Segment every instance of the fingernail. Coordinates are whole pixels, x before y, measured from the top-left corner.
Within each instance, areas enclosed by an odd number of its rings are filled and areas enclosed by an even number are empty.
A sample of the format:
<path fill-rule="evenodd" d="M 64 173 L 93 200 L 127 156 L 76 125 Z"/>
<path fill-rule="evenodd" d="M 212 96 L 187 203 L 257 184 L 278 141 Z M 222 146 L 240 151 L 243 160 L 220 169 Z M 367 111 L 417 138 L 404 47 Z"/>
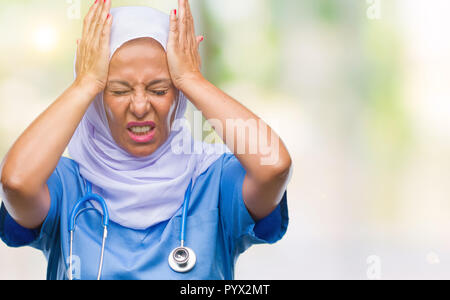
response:
<path fill-rule="evenodd" d="M 94 4 L 97 4 L 98 0 L 96 0 Z"/>
<path fill-rule="evenodd" d="M 174 14 L 176 15 L 177 14 L 177 10 L 175 8 L 174 10 Z"/>
<path fill-rule="evenodd" d="M 201 43 L 204 39 L 204 37 L 202 35 L 200 41 Z"/>
<path fill-rule="evenodd" d="M 110 14 L 108 12 L 107 19 L 110 17 Z"/>

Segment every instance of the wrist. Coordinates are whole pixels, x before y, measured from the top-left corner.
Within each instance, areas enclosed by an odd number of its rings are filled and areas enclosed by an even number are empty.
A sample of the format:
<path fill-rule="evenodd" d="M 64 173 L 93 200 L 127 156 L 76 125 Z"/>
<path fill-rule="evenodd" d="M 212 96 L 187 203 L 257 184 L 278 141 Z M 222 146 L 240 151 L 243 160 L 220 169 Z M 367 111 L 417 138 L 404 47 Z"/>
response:
<path fill-rule="evenodd" d="M 74 82 L 72 86 L 76 89 L 88 96 L 93 100 L 96 95 L 103 91 L 103 88 L 99 87 L 100 86 L 93 81 L 83 77 L 77 77 Z"/>
<path fill-rule="evenodd" d="M 191 89 L 200 83 L 206 80 L 200 72 L 194 72 L 196 73 L 191 73 L 187 74 L 181 78 L 180 79 L 176 85 L 178 89 L 182 91 L 184 94 L 188 94 L 190 90 Z"/>

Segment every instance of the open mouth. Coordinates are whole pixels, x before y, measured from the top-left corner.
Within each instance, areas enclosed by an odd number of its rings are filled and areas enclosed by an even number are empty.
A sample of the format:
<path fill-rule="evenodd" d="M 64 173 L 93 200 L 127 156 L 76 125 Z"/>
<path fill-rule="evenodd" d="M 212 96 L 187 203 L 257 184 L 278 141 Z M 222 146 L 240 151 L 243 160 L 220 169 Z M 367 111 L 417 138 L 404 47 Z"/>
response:
<path fill-rule="evenodd" d="M 148 135 L 153 129 L 154 131 L 154 127 L 150 126 L 145 126 L 141 127 L 132 127 L 127 129 L 133 134 L 137 136 L 143 136 Z"/>
<path fill-rule="evenodd" d="M 155 127 L 151 126 L 144 126 L 140 127 L 132 127 L 128 128 L 128 132 L 131 139 L 138 143 L 146 143 L 152 141 L 154 137 L 156 132 Z"/>

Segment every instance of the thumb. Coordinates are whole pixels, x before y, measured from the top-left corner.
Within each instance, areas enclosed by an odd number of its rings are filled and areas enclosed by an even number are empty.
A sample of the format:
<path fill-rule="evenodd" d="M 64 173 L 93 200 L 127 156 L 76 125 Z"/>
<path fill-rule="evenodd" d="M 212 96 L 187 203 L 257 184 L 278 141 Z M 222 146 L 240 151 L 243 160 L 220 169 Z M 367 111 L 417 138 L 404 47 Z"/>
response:
<path fill-rule="evenodd" d="M 197 42 L 198 47 L 203 40 L 204 40 L 204 36 L 199 36 L 196 38 Z"/>
<path fill-rule="evenodd" d="M 77 57 L 79 57 L 80 51 L 80 39 L 77 39 L 76 42 L 77 48 L 76 49 Z"/>

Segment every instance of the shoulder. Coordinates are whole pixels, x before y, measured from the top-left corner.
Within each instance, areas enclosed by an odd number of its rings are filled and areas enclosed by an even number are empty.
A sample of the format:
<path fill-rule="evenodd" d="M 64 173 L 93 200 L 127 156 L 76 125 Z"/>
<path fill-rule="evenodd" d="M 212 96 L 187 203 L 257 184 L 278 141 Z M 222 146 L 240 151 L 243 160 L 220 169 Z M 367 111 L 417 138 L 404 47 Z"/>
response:
<path fill-rule="evenodd" d="M 80 172 L 78 163 L 72 159 L 67 157 L 62 156 L 58 162 L 58 163 L 52 175 L 50 176 L 55 176 L 59 177 L 60 180 L 67 179 L 71 177 L 76 178 L 80 176 Z"/>
<path fill-rule="evenodd" d="M 50 192 L 53 196 L 60 197 L 64 194 L 64 191 L 70 190 L 74 190 L 78 191 L 81 187 L 83 183 L 83 180 L 81 176 L 78 163 L 72 159 L 67 157 L 62 156 L 59 161 L 55 169 L 51 175 L 47 182 Z"/>
<path fill-rule="evenodd" d="M 57 166 L 56 169 L 61 171 L 64 172 L 72 172 L 80 174 L 79 173 L 79 166 L 77 162 L 70 158 L 62 156 L 59 161 Z"/>
<path fill-rule="evenodd" d="M 222 160 L 222 168 L 227 171 L 232 170 L 232 171 L 236 171 L 243 170 L 243 167 L 240 162 L 234 154 L 229 154 L 227 153 L 223 155 Z"/>
<path fill-rule="evenodd" d="M 199 176 L 199 178 L 217 178 L 223 185 L 223 180 L 226 178 L 232 179 L 235 178 L 235 179 L 246 172 L 243 167 L 239 161 L 233 153 L 224 153 L 213 163 L 209 167 L 204 173 Z M 211 182 L 208 183 L 211 184 Z"/>
<path fill-rule="evenodd" d="M 233 169 L 235 170 L 238 169 L 243 168 L 241 164 L 237 158 L 233 153 L 224 153 L 211 165 L 210 169 L 217 171 L 217 170 L 221 171 Z"/>
<path fill-rule="evenodd" d="M 234 154 L 226 154 L 222 157 L 221 166 L 221 187 L 228 187 L 231 185 L 235 185 L 236 183 L 243 182 L 246 172 L 246 171 L 240 162 Z"/>

